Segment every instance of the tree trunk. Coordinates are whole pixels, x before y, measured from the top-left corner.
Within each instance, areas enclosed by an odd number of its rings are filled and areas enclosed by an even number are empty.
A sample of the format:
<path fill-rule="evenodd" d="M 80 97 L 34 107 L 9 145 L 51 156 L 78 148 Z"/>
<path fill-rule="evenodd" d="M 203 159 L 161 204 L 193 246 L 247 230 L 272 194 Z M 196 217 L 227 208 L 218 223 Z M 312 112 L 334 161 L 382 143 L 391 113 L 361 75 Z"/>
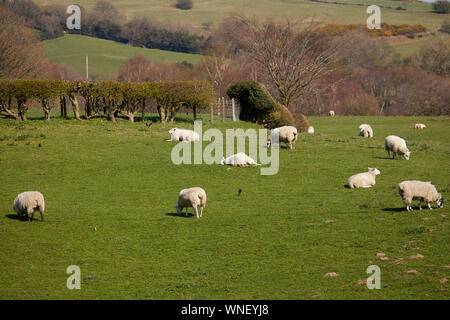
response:
<path fill-rule="evenodd" d="M 194 122 L 197 118 L 197 111 L 196 106 L 193 106 L 193 112 Z"/>
<path fill-rule="evenodd" d="M 78 98 L 74 95 L 76 94 L 70 94 L 69 97 L 70 102 L 72 103 L 74 115 L 76 120 L 81 120 L 79 112 L 79 107 L 77 99 Z"/>
<path fill-rule="evenodd" d="M 67 107 L 66 100 L 65 96 L 60 96 L 60 105 L 61 117 L 66 118 L 67 118 Z"/>
<path fill-rule="evenodd" d="M 26 101 L 19 101 L 17 102 L 18 106 L 18 113 L 20 120 L 24 121 L 28 120 L 27 119 L 25 115 L 25 114 L 27 110 Z"/>
<path fill-rule="evenodd" d="M 162 107 L 158 105 L 157 108 L 160 118 L 160 122 L 163 123 L 165 123 L 167 119 L 166 120 L 167 114 L 165 107 Z"/>

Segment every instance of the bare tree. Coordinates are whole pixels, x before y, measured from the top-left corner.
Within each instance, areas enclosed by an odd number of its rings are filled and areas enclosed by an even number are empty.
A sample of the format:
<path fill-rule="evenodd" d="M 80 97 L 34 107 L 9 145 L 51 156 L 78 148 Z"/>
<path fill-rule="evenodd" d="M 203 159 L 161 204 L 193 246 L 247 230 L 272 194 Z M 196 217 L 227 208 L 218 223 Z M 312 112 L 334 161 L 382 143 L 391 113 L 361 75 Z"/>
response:
<path fill-rule="evenodd" d="M 255 19 L 249 19 L 236 13 L 232 18 L 233 26 L 227 29 L 234 43 L 240 48 L 248 52 L 253 59 L 263 67 L 267 77 L 277 90 L 279 102 L 288 108 L 295 97 L 301 96 L 303 91 L 307 88 L 316 80 L 330 72 L 333 68 L 334 59 L 337 53 L 337 42 L 333 42 L 316 35 L 314 24 L 310 22 L 306 27 L 295 22 L 287 21 L 280 22 L 272 20 L 262 22 Z"/>
<path fill-rule="evenodd" d="M 32 32 L 32 31 L 25 27 L 22 19 L 18 18 L 10 9 L 0 4 L 0 78 L 36 78 L 41 76 L 45 69 L 46 61 L 45 54 L 45 50 L 42 44 Z"/>

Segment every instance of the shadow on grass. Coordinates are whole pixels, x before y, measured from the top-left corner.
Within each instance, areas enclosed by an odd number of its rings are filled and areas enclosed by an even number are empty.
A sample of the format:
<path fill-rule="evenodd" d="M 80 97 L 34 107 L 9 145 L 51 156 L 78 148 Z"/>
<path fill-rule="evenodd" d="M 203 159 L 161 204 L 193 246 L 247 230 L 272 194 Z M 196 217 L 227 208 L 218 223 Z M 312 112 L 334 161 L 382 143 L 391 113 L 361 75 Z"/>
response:
<path fill-rule="evenodd" d="M 394 160 L 392 158 L 388 157 L 383 157 L 375 156 L 371 158 L 377 159 L 390 160 Z"/>
<path fill-rule="evenodd" d="M 394 208 L 383 208 L 382 211 L 393 212 L 400 212 L 405 211 L 407 210 L 403 207 L 398 207 Z"/>
<path fill-rule="evenodd" d="M 190 218 L 194 216 L 195 218 L 195 215 L 190 213 L 189 212 L 187 217 L 185 214 L 186 213 L 181 213 L 183 214 L 179 215 L 176 213 L 167 213 L 164 215 L 169 216 L 171 216 L 181 218 Z"/>
<path fill-rule="evenodd" d="M 10 219 L 22 221 L 22 222 L 29 221 L 29 218 L 25 216 L 20 216 L 16 214 L 6 214 L 5 216 Z"/>

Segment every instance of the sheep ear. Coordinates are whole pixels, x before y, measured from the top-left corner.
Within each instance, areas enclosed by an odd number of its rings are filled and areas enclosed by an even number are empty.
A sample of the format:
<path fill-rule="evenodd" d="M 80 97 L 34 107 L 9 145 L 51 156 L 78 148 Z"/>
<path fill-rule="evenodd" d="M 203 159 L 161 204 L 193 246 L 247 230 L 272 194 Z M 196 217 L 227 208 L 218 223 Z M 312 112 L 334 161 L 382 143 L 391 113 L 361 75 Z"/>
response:
<path fill-rule="evenodd" d="M 373 171 L 373 168 L 368 167 L 369 171 Z"/>

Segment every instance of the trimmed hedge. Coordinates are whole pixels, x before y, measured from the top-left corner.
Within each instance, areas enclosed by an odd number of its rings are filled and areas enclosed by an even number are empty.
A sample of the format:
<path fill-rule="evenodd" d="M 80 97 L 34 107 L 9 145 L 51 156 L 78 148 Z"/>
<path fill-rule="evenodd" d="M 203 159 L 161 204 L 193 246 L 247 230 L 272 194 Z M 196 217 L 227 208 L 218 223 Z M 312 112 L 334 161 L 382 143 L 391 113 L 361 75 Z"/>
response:
<path fill-rule="evenodd" d="M 114 122 L 119 113 L 133 122 L 136 114 L 141 111 L 144 119 L 145 108 L 150 99 L 155 99 L 158 104 L 158 110 L 161 116 L 160 120 L 164 122 L 168 120 L 173 121 L 176 111 L 181 107 L 188 107 L 193 109 L 195 118 L 197 109 L 202 109 L 211 107 L 215 98 L 214 88 L 206 81 L 143 82 L 135 83 L 111 81 L 85 82 L 54 80 L 18 80 L 0 79 L 0 115 L 14 118 L 18 120 L 26 120 L 26 113 L 28 109 L 28 103 L 32 100 L 41 103 L 46 119 L 50 121 L 50 109 L 59 102 L 62 116 L 67 117 L 66 98 L 70 101 L 74 110 L 75 118 L 80 120 L 77 96 L 82 96 L 85 100 L 86 118 L 99 117 L 104 117 Z M 166 115 L 170 113 L 170 118 Z"/>

